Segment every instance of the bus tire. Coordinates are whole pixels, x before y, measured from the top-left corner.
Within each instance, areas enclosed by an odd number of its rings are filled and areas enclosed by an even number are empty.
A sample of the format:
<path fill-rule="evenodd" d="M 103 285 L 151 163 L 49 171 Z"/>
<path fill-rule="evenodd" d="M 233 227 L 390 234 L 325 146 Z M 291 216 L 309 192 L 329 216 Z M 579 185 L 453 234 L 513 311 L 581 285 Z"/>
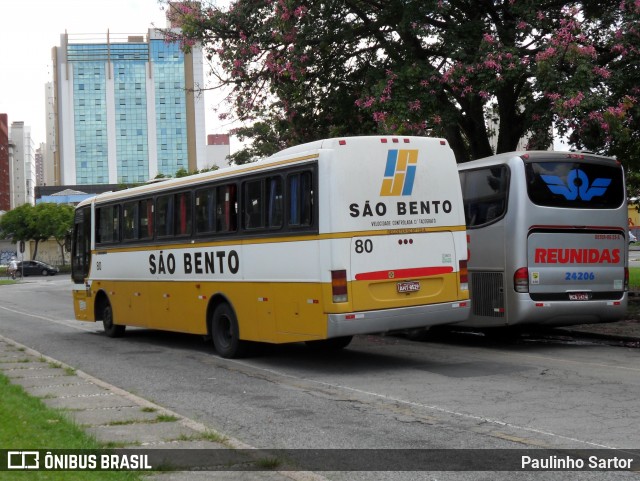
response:
<path fill-rule="evenodd" d="M 126 327 L 125 325 L 120 325 L 114 324 L 113 317 L 113 311 L 109 301 L 107 300 L 104 304 L 102 310 L 102 315 L 103 325 L 104 331 L 108 337 L 114 338 L 123 337 Z"/>
<path fill-rule="evenodd" d="M 305 344 L 310 348 L 314 350 L 324 350 L 335 351 L 343 349 L 347 347 L 351 342 L 354 336 L 342 336 L 344 337 L 339 337 L 320 340 L 306 341 Z"/>
<path fill-rule="evenodd" d="M 235 315 L 230 306 L 226 303 L 222 303 L 216 307 L 213 313 L 211 323 L 211 333 L 214 346 L 217 353 L 224 358 L 236 358 L 241 357 L 246 354 L 247 348 L 247 342 L 240 340 L 238 323 Z"/>

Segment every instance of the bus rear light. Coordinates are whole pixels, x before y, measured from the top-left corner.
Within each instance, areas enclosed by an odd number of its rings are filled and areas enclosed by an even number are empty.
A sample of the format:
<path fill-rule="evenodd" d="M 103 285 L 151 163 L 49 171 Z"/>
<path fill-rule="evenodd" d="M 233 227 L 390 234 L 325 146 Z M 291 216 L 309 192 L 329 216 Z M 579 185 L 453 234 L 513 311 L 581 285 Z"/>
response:
<path fill-rule="evenodd" d="M 524 267 L 518 269 L 514 274 L 514 288 L 516 292 L 521 293 L 529 293 L 529 283 L 528 268 Z"/>
<path fill-rule="evenodd" d="M 468 282 L 468 277 L 467 260 L 460 260 L 459 263 L 459 267 L 460 289 L 463 290 L 467 290 L 469 289 Z"/>
<path fill-rule="evenodd" d="M 347 281 L 346 270 L 336 270 L 331 272 L 332 296 L 334 303 L 348 302 Z"/>
<path fill-rule="evenodd" d="M 629 291 L 629 269 L 630 268 L 626 267 L 624 269 L 624 291 Z"/>
<path fill-rule="evenodd" d="M 346 140 L 339 140 L 339 145 L 344 146 L 342 145 L 346 145 Z"/>

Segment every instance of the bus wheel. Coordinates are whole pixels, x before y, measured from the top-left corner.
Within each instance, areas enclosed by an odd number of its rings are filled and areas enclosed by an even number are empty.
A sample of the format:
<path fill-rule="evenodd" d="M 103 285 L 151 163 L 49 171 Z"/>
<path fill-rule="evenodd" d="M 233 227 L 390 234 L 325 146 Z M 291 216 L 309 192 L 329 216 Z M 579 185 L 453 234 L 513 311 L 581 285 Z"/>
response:
<path fill-rule="evenodd" d="M 113 317 L 112 307 L 108 301 L 106 301 L 103 307 L 102 313 L 102 317 L 104 330 L 107 336 L 113 338 L 122 337 L 125 331 L 126 327 L 125 325 L 118 325 L 114 324 Z"/>
<path fill-rule="evenodd" d="M 216 307 L 214 311 L 211 323 L 211 330 L 214 347 L 219 355 L 224 358 L 234 358 L 241 357 L 246 353 L 247 347 L 246 341 L 241 341 L 239 337 L 239 329 L 236 317 L 233 311 L 228 304 L 224 303 Z"/>
<path fill-rule="evenodd" d="M 306 341 L 305 344 L 310 348 L 314 350 L 340 350 L 346 347 L 352 342 L 353 336 L 342 336 L 344 337 L 339 337 L 321 340 Z"/>

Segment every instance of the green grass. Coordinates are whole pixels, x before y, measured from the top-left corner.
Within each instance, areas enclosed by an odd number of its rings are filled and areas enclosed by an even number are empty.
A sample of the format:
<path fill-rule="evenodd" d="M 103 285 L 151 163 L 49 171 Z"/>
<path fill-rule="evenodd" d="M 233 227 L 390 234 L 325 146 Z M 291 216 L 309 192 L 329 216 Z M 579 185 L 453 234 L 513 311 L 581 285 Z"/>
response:
<path fill-rule="evenodd" d="M 106 446 L 84 432 L 60 411 L 47 407 L 40 399 L 30 396 L 19 386 L 11 384 L 6 376 L 0 374 L 0 448 L 5 449 L 17 450 L 40 449 L 101 449 Z M 136 481 L 144 479 L 141 474 L 135 472 L 45 471 L 0 471 L 0 480 L 69 480 L 73 481 L 90 480 L 111 480 Z"/>
<path fill-rule="evenodd" d="M 630 267 L 629 270 L 629 285 L 631 289 L 640 289 L 640 267 Z"/>

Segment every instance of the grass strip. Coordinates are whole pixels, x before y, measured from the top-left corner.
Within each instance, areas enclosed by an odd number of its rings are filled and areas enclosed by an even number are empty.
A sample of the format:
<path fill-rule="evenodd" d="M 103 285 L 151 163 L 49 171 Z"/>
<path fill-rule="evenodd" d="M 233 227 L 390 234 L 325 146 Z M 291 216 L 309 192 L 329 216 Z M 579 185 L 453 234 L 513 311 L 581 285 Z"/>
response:
<path fill-rule="evenodd" d="M 80 428 L 61 411 L 48 407 L 38 398 L 28 395 L 21 386 L 11 384 L 6 376 L 0 373 L 0 448 L 14 450 L 45 449 L 103 449 L 106 445 L 99 442 Z M 135 481 L 145 479 L 140 473 L 121 471 L 17 471 L 0 472 L 0 480 L 62 480 L 66 481 L 97 480 L 112 480 Z"/>

